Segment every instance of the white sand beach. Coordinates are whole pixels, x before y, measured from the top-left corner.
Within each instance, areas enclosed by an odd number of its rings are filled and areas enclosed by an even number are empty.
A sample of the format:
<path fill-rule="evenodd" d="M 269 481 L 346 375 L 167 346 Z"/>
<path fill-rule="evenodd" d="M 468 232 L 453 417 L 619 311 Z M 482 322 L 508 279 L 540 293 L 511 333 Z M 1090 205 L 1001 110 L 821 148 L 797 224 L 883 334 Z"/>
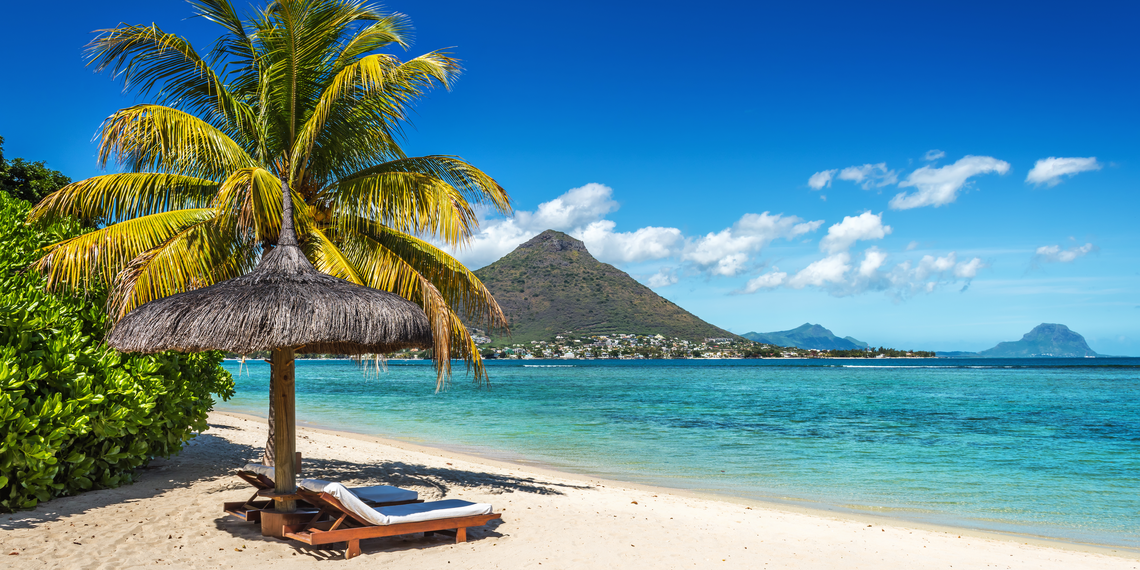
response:
<path fill-rule="evenodd" d="M 493 504 L 503 519 L 468 531 L 468 542 L 456 545 L 451 537 L 414 535 L 362 541 L 364 556 L 344 561 L 344 550 L 319 548 L 261 536 L 259 527 L 224 515 L 221 503 L 248 499 L 252 488 L 232 474 L 237 467 L 257 459 L 266 436 L 264 421 L 213 412 L 210 429 L 192 441 L 179 456 L 154 462 L 134 485 L 53 500 L 31 511 L 0 515 L 0 566 L 7 568 L 119 569 L 164 566 L 179 568 L 398 568 L 402 569 L 535 568 L 869 568 L 1140 569 L 1138 553 L 949 529 L 921 528 L 910 523 L 799 511 L 779 506 L 721 500 L 534 469 L 368 437 L 302 428 L 297 429 L 298 447 L 305 457 L 305 475 L 358 485 L 387 484 L 418 490 L 422 499 L 457 498 Z"/>

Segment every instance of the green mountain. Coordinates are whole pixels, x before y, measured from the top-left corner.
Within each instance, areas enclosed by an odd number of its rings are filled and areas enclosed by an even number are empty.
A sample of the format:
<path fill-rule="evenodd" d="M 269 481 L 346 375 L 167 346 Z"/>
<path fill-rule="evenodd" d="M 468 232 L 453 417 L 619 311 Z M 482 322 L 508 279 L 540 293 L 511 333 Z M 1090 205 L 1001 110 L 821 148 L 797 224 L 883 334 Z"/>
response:
<path fill-rule="evenodd" d="M 829 330 L 819 325 L 806 323 L 799 327 L 786 331 L 766 333 L 751 332 L 741 335 L 747 339 L 762 343 L 785 347 L 795 347 L 803 349 L 828 350 L 853 350 L 867 348 L 869 344 L 850 337 L 841 338 L 836 336 Z"/>
<path fill-rule="evenodd" d="M 1018 341 L 1002 342 L 993 348 L 979 352 L 977 356 L 1004 358 L 1033 357 L 1072 357 L 1099 356 L 1087 344 L 1083 336 L 1071 330 L 1067 326 L 1059 324 L 1042 323 L 1027 333 Z"/>
<path fill-rule="evenodd" d="M 709 324 L 655 293 L 619 269 L 596 260 L 581 241 L 561 232 L 547 230 L 497 261 L 474 272 L 491 292 L 510 321 L 511 337 L 494 337 L 496 343 L 514 343 L 548 339 L 565 332 L 577 334 L 660 334 L 668 338 L 676 337 L 699 342 L 707 338 L 737 338 L 734 334 Z"/>

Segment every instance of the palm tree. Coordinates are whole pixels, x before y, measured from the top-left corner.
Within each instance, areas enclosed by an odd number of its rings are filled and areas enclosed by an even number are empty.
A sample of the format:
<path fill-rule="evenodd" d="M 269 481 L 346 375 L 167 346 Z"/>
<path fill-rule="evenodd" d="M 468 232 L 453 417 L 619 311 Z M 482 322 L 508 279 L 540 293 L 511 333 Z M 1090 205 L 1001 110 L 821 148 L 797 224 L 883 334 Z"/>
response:
<path fill-rule="evenodd" d="M 227 0 L 192 0 L 196 13 L 221 26 L 224 32 L 204 58 L 184 39 L 153 26 L 124 25 L 101 32 L 90 46 L 90 63 L 123 79 L 126 89 L 158 101 L 118 110 L 103 123 L 100 134 L 99 163 L 117 162 L 121 173 L 97 176 L 68 185 L 43 200 L 30 214 L 30 222 L 73 216 L 98 229 L 51 246 L 35 266 L 54 288 L 109 287 L 107 310 L 114 321 L 148 301 L 240 276 L 253 268 L 263 252 L 276 242 L 282 219 L 282 184 L 288 187 L 303 252 L 320 271 L 360 284 L 392 292 L 420 304 L 431 320 L 438 385 L 448 377 L 453 350 L 466 359 L 477 380 L 487 378 L 479 353 L 461 318 L 495 328 L 507 327 L 502 311 L 478 277 L 435 244 L 461 247 L 477 228 L 479 206 L 510 213 L 509 196 L 489 175 L 454 156 L 407 157 L 398 144 L 410 105 L 436 84 L 448 89 L 460 71 L 457 60 L 439 50 L 403 62 L 383 49 L 408 46 L 408 18 L 356 0 L 278 0 L 244 21 Z"/>

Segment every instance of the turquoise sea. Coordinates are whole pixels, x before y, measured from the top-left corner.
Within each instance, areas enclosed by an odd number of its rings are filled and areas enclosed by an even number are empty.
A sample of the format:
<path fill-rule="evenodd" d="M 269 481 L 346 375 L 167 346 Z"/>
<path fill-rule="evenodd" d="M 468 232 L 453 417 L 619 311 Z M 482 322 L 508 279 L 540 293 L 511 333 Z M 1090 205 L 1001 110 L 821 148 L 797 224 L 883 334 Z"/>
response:
<path fill-rule="evenodd" d="M 380 436 L 604 478 L 940 524 L 1140 549 L 1140 359 L 934 359 L 930 360 L 490 361 L 491 389 L 475 387 L 459 368 L 449 388 L 436 394 L 433 369 L 424 362 L 389 362 L 386 373 L 365 372 L 352 361 L 297 361 L 297 420 L 316 426 Z M 225 363 L 237 381 L 237 396 L 216 409 L 266 416 L 269 366 L 261 361 Z"/>

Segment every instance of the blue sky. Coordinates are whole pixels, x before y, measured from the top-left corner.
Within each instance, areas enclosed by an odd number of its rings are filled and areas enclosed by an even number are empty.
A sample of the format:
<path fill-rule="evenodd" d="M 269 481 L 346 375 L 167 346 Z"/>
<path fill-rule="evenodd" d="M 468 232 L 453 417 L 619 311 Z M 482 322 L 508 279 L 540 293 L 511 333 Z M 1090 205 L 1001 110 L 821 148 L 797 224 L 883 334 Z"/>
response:
<path fill-rule="evenodd" d="M 621 267 L 688 310 L 734 332 L 785 330 L 809 321 L 878 345 L 941 350 L 976 350 L 1019 337 L 1040 322 L 1061 322 L 1082 333 L 1098 353 L 1140 355 L 1140 230 L 1135 222 L 1140 171 L 1137 7 L 1130 3 L 798 3 L 526 2 L 392 2 L 385 6 L 410 15 L 418 33 L 408 56 L 452 45 L 467 71 L 451 92 L 437 91 L 420 103 L 406 142 L 408 152 L 459 154 L 497 178 L 512 195 L 518 212 L 513 219 L 488 218 L 472 246 L 457 255 L 472 266 L 482 266 L 548 226 L 583 237 L 596 256 Z M 186 35 L 204 50 L 216 32 L 181 2 L 25 3 L 9 8 L 0 32 L 7 82 L 0 94 L 0 129 L 7 156 L 43 160 L 76 179 L 98 174 L 92 137 L 104 117 L 135 100 L 121 94 L 118 84 L 85 68 L 81 50 L 94 29 L 125 23 L 151 23 Z"/>

